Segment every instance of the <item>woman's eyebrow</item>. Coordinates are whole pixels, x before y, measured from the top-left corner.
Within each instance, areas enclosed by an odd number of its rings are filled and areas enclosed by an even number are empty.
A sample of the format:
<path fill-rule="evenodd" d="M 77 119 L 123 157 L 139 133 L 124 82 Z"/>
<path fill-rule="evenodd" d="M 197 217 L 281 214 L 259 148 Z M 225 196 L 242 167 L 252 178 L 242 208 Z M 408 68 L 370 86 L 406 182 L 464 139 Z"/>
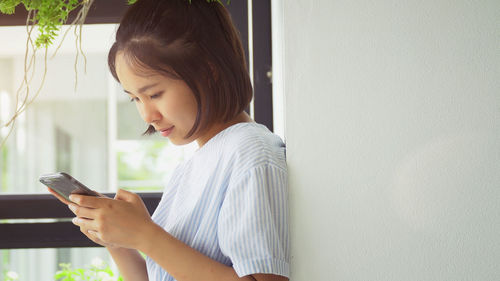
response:
<path fill-rule="evenodd" d="M 138 91 L 138 93 L 142 93 L 153 87 L 154 87 L 160 83 L 155 83 L 153 84 L 148 85 L 141 87 Z M 129 94 L 132 94 L 129 91 L 124 89 L 124 93 L 125 92 Z"/>

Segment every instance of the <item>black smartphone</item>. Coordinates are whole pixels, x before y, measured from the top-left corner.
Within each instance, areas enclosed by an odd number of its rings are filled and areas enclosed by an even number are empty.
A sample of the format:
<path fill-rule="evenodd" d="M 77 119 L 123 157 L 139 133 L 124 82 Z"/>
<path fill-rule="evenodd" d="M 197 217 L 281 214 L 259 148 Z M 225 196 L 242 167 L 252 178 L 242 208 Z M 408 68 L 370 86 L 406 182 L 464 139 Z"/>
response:
<path fill-rule="evenodd" d="M 59 172 L 57 173 L 53 173 L 40 176 L 39 181 L 56 192 L 70 202 L 69 195 L 74 194 L 78 194 L 92 196 L 100 196 L 98 193 L 90 189 L 84 185 L 68 174 L 63 172 Z"/>

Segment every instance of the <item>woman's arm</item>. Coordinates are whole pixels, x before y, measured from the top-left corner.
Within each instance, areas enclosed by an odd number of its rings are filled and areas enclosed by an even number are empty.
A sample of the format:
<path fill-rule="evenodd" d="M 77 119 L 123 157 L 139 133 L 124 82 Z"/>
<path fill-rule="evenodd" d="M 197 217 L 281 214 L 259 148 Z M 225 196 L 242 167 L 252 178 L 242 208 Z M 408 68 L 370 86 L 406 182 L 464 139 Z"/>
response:
<path fill-rule="evenodd" d="M 196 281 L 200 280 L 209 281 L 251 280 L 266 281 L 279 281 L 288 279 L 279 276 L 263 274 L 239 278 L 234 269 L 210 258 L 190 247 L 174 237 L 152 221 L 139 195 L 122 190 L 118 190 L 116 200 L 84 196 L 72 196 L 71 200 L 80 206 L 72 205 L 75 213 L 79 217 L 74 222 L 83 231 L 87 231 L 92 240 L 101 241 L 114 246 L 137 249 L 150 257 L 178 281 Z M 131 255 L 128 249 L 125 253 L 121 249 L 112 253 L 113 258 L 118 265 L 124 277 L 128 271 L 133 272 L 131 265 L 135 268 L 140 264 L 144 265 L 144 259 L 139 264 L 140 255 L 136 252 L 138 256 Z M 147 280 L 147 276 L 138 280 L 133 276 L 128 276 L 125 281 Z M 122 258 L 121 253 L 125 254 Z"/>
<path fill-rule="evenodd" d="M 137 250 L 124 248 L 118 248 L 108 247 L 107 249 L 111 255 L 117 266 L 121 275 L 125 281 L 147 281 L 148 279 L 146 264 L 144 259 Z"/>
<path fill-rule="evenodd" d="M 156 224 L 149 226 L 148 230 L 143 232 L 144 236 L 143 242 L 137 248 L 150 257 L 177 280 L 182 281 L 201 280 L 208 281 L 251 280 L 255 280 L 249 277 L 239 278 L 233 268 L 218 262 L 206 256 L 185 244 L 181 241 L 172 236 Z"/>
<path fill-rule="evenodd" d="M 195 281 L 199 280 L 212 281 L 254 280 L 261 281 L 285 281 L 289 279 L 281 276 L 266 274 L 259 274 L 239 278 L 233 268 L 218 262 L 206 256 L 185 244 L 168 233 L 158 225 L 154 224 L 148 230 L 144 232 L 144 241 L 139 245 L 139 249 L 149 256 L 177 280 L 182 281 Z"/>

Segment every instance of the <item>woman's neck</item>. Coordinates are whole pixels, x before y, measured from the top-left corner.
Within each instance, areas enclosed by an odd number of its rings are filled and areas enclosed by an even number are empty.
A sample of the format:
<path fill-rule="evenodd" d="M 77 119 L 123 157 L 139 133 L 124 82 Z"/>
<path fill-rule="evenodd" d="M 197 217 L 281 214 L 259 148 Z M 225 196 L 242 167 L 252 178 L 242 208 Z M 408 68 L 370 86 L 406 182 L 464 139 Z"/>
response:
<path fill-rule="evenodd" d="M 207 131 L 201 136 L 195 140 L 198 144 L 200 148 L 201 147 L 206 143 L 213 137 L 225 129 L 233 125 L 240 123 L 250 122 L 254 122 L 252 118 L 245 112 L 242 112 L 234 118 L 228 122 L 224 123 L 219 123 L 215 124 Z"/>

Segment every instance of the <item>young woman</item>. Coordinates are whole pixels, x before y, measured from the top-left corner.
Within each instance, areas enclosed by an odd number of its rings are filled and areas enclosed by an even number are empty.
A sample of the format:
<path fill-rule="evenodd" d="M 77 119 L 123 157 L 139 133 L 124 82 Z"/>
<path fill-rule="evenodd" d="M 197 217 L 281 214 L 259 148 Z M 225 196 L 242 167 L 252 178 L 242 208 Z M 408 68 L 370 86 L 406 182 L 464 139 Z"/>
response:
<path fill-rule="evenodd" d="M 288 196 L 285 146 L 279 137 L 271 133 L 265 126 L 255 123 L 244 111 L 253 96 L 241 42 L 226 10 L 220 3 L 204 0 L 139 0 L 127 12 L 122 20 L 108 58 L 110 70 L 137 108 L 141 116 L 149 126 L 146 134 L 158 132 L 178 146 L 196 141 L 200 147 L 192 157 L 178 166 L 165 189 L 160 203 L 151 218 L 139 195 L 119 189 L 115 198 L 72 195 L 71 202 L 65 202 L 76 215 L 73 221 L 88 238 L 108 249 L 125 280 L 197 280 L 201 281 L 242 280 L 289 280 Z M 148 256 L 144 260 L 138 251 Z"/>

